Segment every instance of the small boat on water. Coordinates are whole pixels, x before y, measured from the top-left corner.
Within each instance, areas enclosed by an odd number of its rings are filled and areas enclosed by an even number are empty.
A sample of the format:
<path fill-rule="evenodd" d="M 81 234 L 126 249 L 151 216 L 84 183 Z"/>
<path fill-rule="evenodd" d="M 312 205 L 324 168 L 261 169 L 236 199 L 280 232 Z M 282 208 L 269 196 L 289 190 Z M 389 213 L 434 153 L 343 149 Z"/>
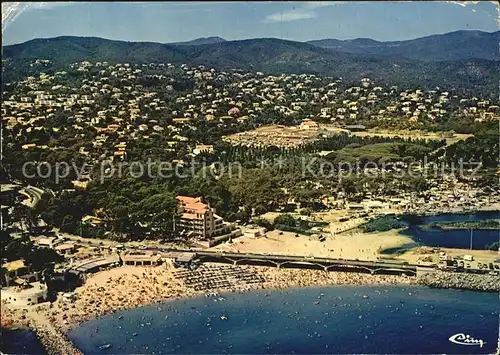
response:
<path fill-rule="evenodd" d="M 221 318 L 219 319 L 223 320 L 227 320 L 227 316 L 223 315 L 219 317 Z"/>
<path fill-rule="evenodd" d="M 101 350 L 105 350 L 110 348 L 111 346 L 111 344 L 107 344 L 99 346 L 100 351 Z"/>

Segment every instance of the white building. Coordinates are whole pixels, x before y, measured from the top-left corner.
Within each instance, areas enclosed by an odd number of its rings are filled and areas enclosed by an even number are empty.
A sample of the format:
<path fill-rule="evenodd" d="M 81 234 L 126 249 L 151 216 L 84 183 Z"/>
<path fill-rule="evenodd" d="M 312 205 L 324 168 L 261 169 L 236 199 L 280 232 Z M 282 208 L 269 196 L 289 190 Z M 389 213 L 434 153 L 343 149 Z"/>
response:
<path fill-rule="evenodd" d="M 1 299 L 11 304 L 16 305 L 31 305 L 44 302 L 47 300 L 47 286 L 39 282 L 35 282 L 31 283 L 26 282 L 17 286 L 2 288 L 1 293 Z"/>

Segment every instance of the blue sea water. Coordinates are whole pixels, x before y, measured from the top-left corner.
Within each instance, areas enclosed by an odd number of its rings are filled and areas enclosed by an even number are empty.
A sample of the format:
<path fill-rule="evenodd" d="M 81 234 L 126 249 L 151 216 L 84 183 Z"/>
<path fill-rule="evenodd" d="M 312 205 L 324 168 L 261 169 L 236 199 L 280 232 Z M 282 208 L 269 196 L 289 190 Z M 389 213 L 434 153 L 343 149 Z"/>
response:
<path fill-rule="evenodd" d="M 289 354 L 480 354 L 492 353 L 496 348 L 499 331 L 499 299 L 497 294 L 450 290 L 441 290 L 410 286 L 404 288 L 396 287 L 339 287 L 308 288 L 252 292 L 245 294 L 223 294 L 224 300 L 212 297 L 205 297 L 169 302 L 120 312 L 87 322 L 70 332 L 69 338 L 86 354 Z M 450 342 L 449 338 L 456 333 L 463 333 L 486 342 L 483 347 L 460 345 Z M 108 350 L 99 350 L 100 345 L 111 344 Z"/>
<path fill-rule="evenodd" d="M 45 352 L 35 333 L 31 330 L 27 329 L 3 329 L 2 327 L 1 336 L 0 349 L 3 353 L 8 354 L 24 354 L 35 355 L 44 354 Z"/>
<path fill-rule="evenodd" d="M 86 354 L 262 354 L 268 353 L 323 354 L 361 353 L 384 354 L 488 354 L 494 352 L 498 337 L 500 320 L 498 295 L 473 292 L 409 287 L 403 289 L 394 287 L 330 287 L 272 291 L 243 294 L 229 294 L 223 303 L 211 297 L 172 302 L 125 311 L 88 322 L 72 331 L 69 336 Z M 498 212 L 480 212 L 475 214 L 450 214 L 422 217 L 417 221 L 409 221 L 408 234 L 419 244 L 444 247 L 469 248 L 470 231 L 430 231 L 421 229 L 418 224 L 436 221 L 475 220 L 500 217 Z M 43 350 L 33 332 L 24 330 L 2 333 L 2 351 L 14 354 L 42 354 Z M 499 231 L 475 230 L 473 248 L 479 249 L 498 240 Z M 448 341 L 449 337 L 457 333 L 464 333 L 487 342 L 483 347 L 459 345 Z M 110 349 L 100 350 L 99 345 L 112 344 Z M 219 319 L 225 313 L 227 320 Z"/>
<path fill-rule="evenodd" d="M 456 230 L 428 229 L 421 228 L 420 224 L 444 221 L 477 221 L 487 219 L 496 219 L 500 218 L 500 212 L 496 211 L 490 211 L 486 212 L 479 212 L 472 214 L 446 214 L 431 216 L 419 217 L 415 219 L 410 218 L 408 221 L 408 228 L 404 233 L 412 238 L 416 243 L 428 246 L 437 247 L 468 249 L 470 248 L 471 233 L 470 230 Z M 473 231 L 472 240 L 472 248 L 477 250 L 481 249 L 485 249 L 486 245 L 489 245 L 500 240 L 500 230 L 477 229 Z M 416 245 L 408 244 L 407 249 Z"/>

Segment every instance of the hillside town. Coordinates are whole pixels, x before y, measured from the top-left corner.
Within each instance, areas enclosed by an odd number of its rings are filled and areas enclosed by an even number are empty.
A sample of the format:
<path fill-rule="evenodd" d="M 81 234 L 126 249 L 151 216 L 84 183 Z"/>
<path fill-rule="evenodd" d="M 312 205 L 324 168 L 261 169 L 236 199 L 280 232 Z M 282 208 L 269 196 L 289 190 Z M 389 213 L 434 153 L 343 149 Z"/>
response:
<path fill-rule="evenodd" d="M 489 182 L 499 179 L 491 150 L 476 142 L 473 129 L 487 128 L 500 121 L 499 103 L 440 89 L 426 90 L 382 86 L 366 77 L 357 83 L 308 74 L 267 75 L 239 70 L 221 71 L 203 66 L 191 67 L 166 63 L 141 64 L 97 62 L 76 62 L 63 71 L 43 73 L 48 60 L 39 59 L 30 64 L 43 72 L 4 86 L 2 109 L 7 154 L 5 183 L 2 187 L 2 224 L 6 232 L 2 247 L 2 301 L 9 309 L 3 322 L 30 318 L 26 310 L 41 303 L 46 321 L 34 325 L 49 331 L 50 342 L 65 342 L 61 332 L 81 321 L 117 310 L 159 300 L 228 290 L 241 292 L 259 288 L 331 284 L 415 284 L 461 288 L 442 276 L 441 272 L 459 272 L 463 289 L 498 290 L 499 261 L 496 252 L 498 244 L 484 245 L 466 251 L 449 247 L 416 246 L 410 238 L 398 233 L 404 226 L 398 216 L 417 216 L 499 210 L 500 191 Z M 188 168 L 203 160 L 231 163 L 242 161 L 242 177 L 200 177 L 203 167 L 187 179 L 115 176 L 113 163 L 143 162 L 150 157 L 173 165 Z M 342 169 L 330 176 L 315 176 L 319 170 L 297 173 L 298 158 L 306 157 L 331 164 L 354 160 L 384 165 L 361 168 L 361 174 L 382 174 L 379 180 L 357 175 L 342 178 Z M 470 166 L 458 175 L 452 168 L 461 149 L 482 160 L 481 173 L 476 176 Z M 286 157 L 285 173 L 275 166 L 259 169 L 259 159 L 265 156 L 270 160 Z M 126 299 L 120 285 L 139 287 L 144 298 Z M 60 171 L 50 169 L 64 162 L 75 170 L 59 175 Z M 165 294 L 158 290 L 159 281 L 177 285 Z M 386 251 L 412 245 L 400 255 L 388 256 Z M 416 179 L 396 176 L 404 169 L 417 173 Z M 90 296 L 104 293 L 106 301 L 95 304 Z M 298 268 L 280 273 L 283 264 Z M 299 270 L 305 264 L 322 270 Z M 41 162 L 48 164 L 48 173 L 39 167 Z M 114 271 L 128 270 L 126 275 L 116 276 Z M 144 283 L 136 285 L 141 271 Z M 329 277 L 319 273 L 336 270 Z M 427 174 L 437 163 L 444 165 Z M 107 281 L 97 279 L 106 272 Z M 386 270 L 377 276 L 373 270 Z"/>
<path fill-rule="evenodd" d="M 38 77 L 28 77 L 19 82 L 6 84 L 2 106 L 4 128 L 9 137 L 5 148 L 11 153 L 12 164 L 22 162 L 24 177 L 13 169 L 10 179 L 17 180 L 36 175 L 41 168 L 35 161 L 72 161 L 77 165 L 60 180 L 46 188 L 83 190 L 108 172 L 102 163 L 144 161 L 151 156 L 173 166 L 191 166 L 196 159 L 203 160 L 207 154 L 219 158 L 227 152 L 227 146 L 295 148 L 306 146 L 312 142 L 342 133 L 356 137 L 361 133 L 375 136 L 382 126 L 395 132 L 400 128 L 402 137 L 418 138 L 421 131 L 433 128 L 437 131 L 430 140 L 446 140 L 447 145 L 472 136 L 464 133 L 474 124 L 499 121 L 500 110 L 497 103 L 442 90 L 403 90 L 396 87 L 382 87 L 365 77 L 357 86 L 335 79 L 306 74 L 284 74 L 276 76 L 245 72 L 235 69 L 227 73 L 203 66 L 193 67 L 163 63 L 141 64 L 97 62 L 81 62 L 72 64 L 64 72 L 42 73 L 49 60 L 37 59 L 30 64 L 42 72 Z M 465 181 L 457 181 L 452 176 L 450 184 L 440 179 L 430 181 L 433 188 L 425 202 L 440 200 L 450 204 L 471 205 L 475 202 L 466 196 L 491 196 L 490 191 L 475 187 L 470 190 Z M 31 184 L 55 182 L 53 175 L 46 179 L 31 180 Z M 399 200 L 410 201 L 411 193 L 399 191 Z M 83 222 L 99 223 L 99 215 L 92 220 L 88 218 Z M 328 154 L 332 149 L 318 150 L 318 154 Z M 309 181 L 305 184 L 321 185 L 322 181 Z"/>
<path fill-rule="evenodd" d="M 182 160 L 203 150 L 208 150 L 216 137 L 198 137 L 203 143 L 189 137 L 201 122 L 214 122 L 219 131 L 242 131 L 263 113 L 275 112 L 283 122 L 297 122 L 302 129 L 315 128 L 316 122 L 333 124 L 338 127 L 383 125 L 416 129 L 441 123 L 449 117 L 473 117 L 473 123 L 500 119 L 500 108 L 497 103 L 475 97 L 463 97 L 459 94 L 442 90 L 403 90 L 396 87 L 382 87 L 365 78 L 356 86 L 351 86 L 339 79 L 303 74 L 272 76 L 261 73 L 245 73 L 239 70 L 224 72 L 202 66 L 192 68 L 185 65 L 178 67 L 171 64 L 140 64 L 96 62 L 82 62 L 73 64 L 65 70 L 50 74 L 44 73 L 6 86 L 7 91 L 3 93 L 2 114 L 7 129 L 22 142 L 23 150 L 40 149 L 53 150 L 63 147 L 67 132 L 77 134 L 82 145 L 78 153 L 93 162 L 98 159 L 123 160 L 129 155 L 132 146 L 161 135 L 165 140 L 172 157 Z M 42 70 L 46 60 L 40 59 L 31 63 Z M 65 125 L 56 124 L 64 121 Z"/>
<path fill-rule="evenodd" d="M 443 354 L 500 353 L 499 307 L 495 307 L 500 287 L 500 69 L 498 6 L 490 2 L 382 2 L 342 1 L 268 2 L 2 2 L 2 47 L 0 179 L 0 354 L 90 355 L 95 354 L 325 354 L 330 353 Z"/>
<path fill-rule="evenodd" d="M 93 354 L 371 354 L 500 354 L 500 309 L 496 306 L 500 289 L 500 72 L 498 4 L 490 2 L 346 1 L 260 2 L 104 2 L 79 1 L 73 2 L 2 2 L 2 46 L 0 182 L 0 354 L 86 355 Z"/>

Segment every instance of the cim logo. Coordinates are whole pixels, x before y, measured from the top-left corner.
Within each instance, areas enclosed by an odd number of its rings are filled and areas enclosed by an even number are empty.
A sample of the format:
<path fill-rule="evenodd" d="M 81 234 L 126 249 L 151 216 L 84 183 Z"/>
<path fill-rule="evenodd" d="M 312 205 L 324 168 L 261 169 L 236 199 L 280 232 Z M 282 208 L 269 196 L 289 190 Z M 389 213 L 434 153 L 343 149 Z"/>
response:
<path fill-rule="evenodd" d="M 482 348 L 484 344 L 487 344 L 484 341 L 479 339 L 477 340 L 470 336 L 463 333 L 457 333 L 459 334 L 452 335 L 449 339 L 449 341 L 459 345 L 467 345 L 469 346 L 478 345 Z"/>

